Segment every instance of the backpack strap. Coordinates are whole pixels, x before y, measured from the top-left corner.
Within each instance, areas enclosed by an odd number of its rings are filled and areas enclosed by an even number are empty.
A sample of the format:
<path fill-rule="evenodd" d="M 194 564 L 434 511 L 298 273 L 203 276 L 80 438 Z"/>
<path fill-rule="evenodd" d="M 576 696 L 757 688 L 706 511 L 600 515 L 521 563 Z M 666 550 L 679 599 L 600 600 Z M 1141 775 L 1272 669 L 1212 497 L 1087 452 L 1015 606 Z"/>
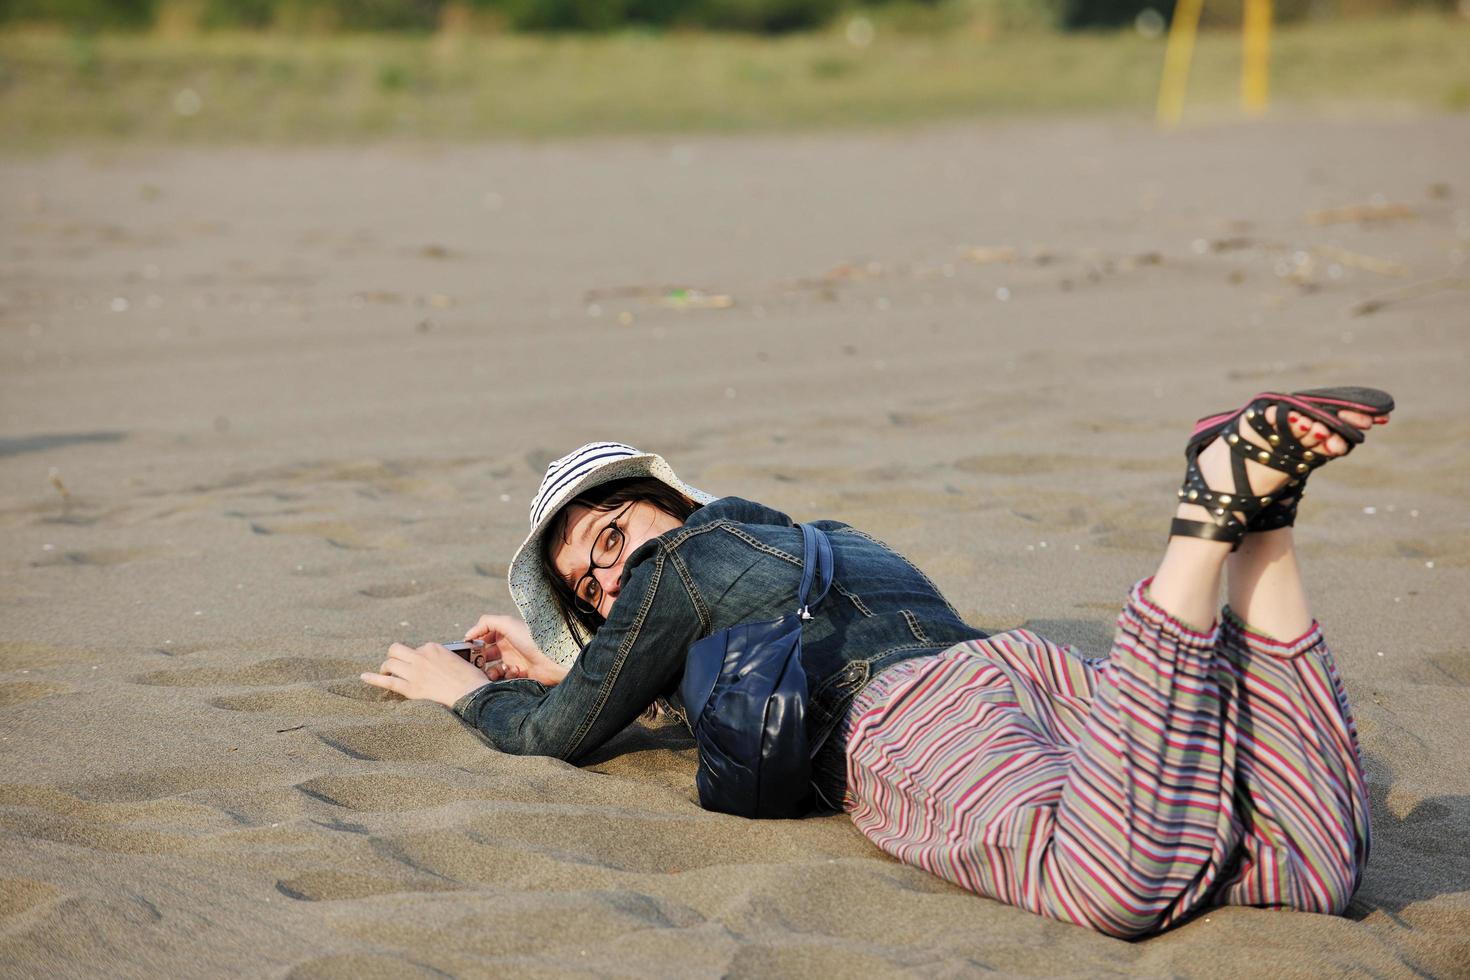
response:
<path fill-rule="evenodd" d="M 798 606 L 802 619 L 811 619 L 809 608 L 820 603 L 829 590 L 832 582 L 834 561 L 829 539 L 824 532 L 808 524 L 799 524 L 803 537 L 803 573 L 798 595 Z M 818 589 L 817 594 L 809 599 L 814 582 Z"/>

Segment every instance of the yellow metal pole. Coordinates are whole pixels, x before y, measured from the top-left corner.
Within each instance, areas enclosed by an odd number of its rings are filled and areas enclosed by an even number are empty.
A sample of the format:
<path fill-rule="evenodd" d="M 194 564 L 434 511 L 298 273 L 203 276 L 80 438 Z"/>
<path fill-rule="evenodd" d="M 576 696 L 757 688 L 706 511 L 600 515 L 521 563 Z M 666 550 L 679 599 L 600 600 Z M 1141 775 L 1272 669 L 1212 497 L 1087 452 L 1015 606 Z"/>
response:
<path fill-rule="evenodd" d="M 1272 0 L 1244 0 L 1242 85 L 1241 92 L 1242 106 L 1247 115 L 1255 117 L 1262 115 L 1267 108 L 1269 92 L 1269 58 L 1270 36 L 1273 15 Z"/>
<path fill-rule="evenodd" d="M 1159 126 L 1172 127 L 1178 124 L 1182 116 L 1185 91 L 1203 0 L 1178 0 L 1173 14 L 1158 97 L 1156 115 Z"/>

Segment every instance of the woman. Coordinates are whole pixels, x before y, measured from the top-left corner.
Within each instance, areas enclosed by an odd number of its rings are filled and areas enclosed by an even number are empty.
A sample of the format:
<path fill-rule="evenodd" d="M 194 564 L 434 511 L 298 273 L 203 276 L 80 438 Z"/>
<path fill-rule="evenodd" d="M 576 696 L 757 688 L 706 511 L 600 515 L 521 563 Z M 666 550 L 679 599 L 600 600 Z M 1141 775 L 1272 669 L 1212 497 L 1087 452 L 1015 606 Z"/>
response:
<path fill-rule="evenodd" d="M 1167 546 L 1156 574 L 1133 587 L 1108 658 L 1089 661 L 1024 629 L 990 636 L 966 624 L 921 571 L 881 543 L 840 522 L 818 522 L 833 543 L 833 590 L 802 629 L 815 788 L 822 802 L 846 809 L 860 830 L 886 852 L 978 893 L 1118 937 L 1152 934 L 1207 906 L 1233 903 L 1341 914 L 1357 885 L 1368 853 L 1368 807 L 1353 721 L 1333 661 L 1305 601 L 1290 529 L 1310 471 L 1352 449 L 1394 407 L 1391 397 L 1374 389 L 1343 388 L 1258 396 L 1242 410 L 1199 420 L 1186 450 L 1187 472 Z M 485 641 L 483 671 L 432 643 L 414 650 L 397 643 L 370 684 L 449 706 L 503 751 L 582 759 L 660 699 L 682 720 L 677 688 L 689 644 L 723 627 L 781 616 L 792 608 L 800 576 L 801 534 L 786 515 L 738 498 L 715 499 L 680 482 L 661 458 L 605 442 L 589 445 L 551 464 L 533 503 L 530 534 L 511 563 L 511 593 L 524 619 L 485 615 L 466 637 Z M 1229 606 L 1215 619 L 1221 575 L 1228 578 Z"/>

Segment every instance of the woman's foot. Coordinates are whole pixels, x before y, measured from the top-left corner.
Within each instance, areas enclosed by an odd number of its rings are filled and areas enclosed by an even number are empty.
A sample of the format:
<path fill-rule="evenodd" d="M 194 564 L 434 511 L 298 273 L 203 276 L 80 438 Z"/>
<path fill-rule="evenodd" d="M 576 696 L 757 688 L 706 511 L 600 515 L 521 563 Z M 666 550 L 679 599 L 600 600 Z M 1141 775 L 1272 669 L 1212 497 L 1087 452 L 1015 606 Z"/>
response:
<path fill-rule="evenodd" d="M 1343 455 L 1351 449 L 1350 444 L 1320 421 L 1312 420 L 1294 411 L 1288 413 L 1287 423 L 1306 450 L 1327 458 Z M 1232 479 L 1231 454 L 1227 439 L 1217 439 L 1199 453 L 1197 464 L 1209 488 L 1233 497 L 1237 490 Z M 1291 475 L 1247 459 L 1245 466 L 1250 486 L 1250 494 L 1256 496 L 1274 496 L 1284 489 L 1292 489 L 1300 482 Z M 1177 517 L 1192 521 L 1213 521 L 1218 515 L 1202 506 L 1189 502 L 1188 491 L 1180 490 L 1182 501 L 1176 512 Z M 1249 441 L 1264 451 L 1271 450 L 1268 441 L 1242 420 L 1233 431 L 1240 439 Z M 1338 417 L 1362 430 L 1370 430 L 1375 423 L 1375 417 L 1344 410 Z M 1264 411 L 1267 424 L 1275 426 L 1278 406 L 1270 406 Z M 1243 513 L 1235 510 L 1237 520 L 1245 521 Z M 1222 496 L 1218 504 L 1227 503 Z M 1385 423 L 1387 416 L 1379 416 Z"/>
<path fill-rule="evenodd" d="M 1171 534 L 1203 538 L 1237 545 L 1247 532 L 1291 526 L 1307 474 L 1329 460 L 1348 453 L 1374 424 L 1386 423 L 1393 404 L 1391 396 L 1374 390 L 1344 388 L 1285 395 L 1261 394 L 1239 413 L 1201 420 L 1185 454 L 1189 464 Z M 1277 424 L 1281 412 L 1286 412 L 1285 425 Z"/>

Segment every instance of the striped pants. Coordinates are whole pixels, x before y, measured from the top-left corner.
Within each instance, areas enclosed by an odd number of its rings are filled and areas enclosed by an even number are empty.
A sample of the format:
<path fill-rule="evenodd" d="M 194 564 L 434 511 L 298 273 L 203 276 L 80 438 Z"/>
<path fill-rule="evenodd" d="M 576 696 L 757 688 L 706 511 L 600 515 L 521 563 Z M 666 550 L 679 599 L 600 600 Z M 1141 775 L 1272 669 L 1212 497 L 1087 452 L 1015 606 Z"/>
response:
<path fill-rule="evenodd" d="M 1209 634 L 1190 630 L 1146 599 L 1147 580 L 1135 587 L 1123 611 L 1110 657 L 1091 661 L 1022 629 L 958 645 L 937 656 L 907 661 L 879 675 L 855 700 L 847 721 L 848 809 L 857 828 L 887 853 L 968 889 L 1040 914 L 1124 938 L 1156 933 L 1203 907 L 1230 904 L 1341 914 L 1358 885 L 1369 847 L 1369 812 L 1355 729 L 1341 681 L 1318 627 L 1288 644 L 1256 635 L 1229 613 Z"/>

